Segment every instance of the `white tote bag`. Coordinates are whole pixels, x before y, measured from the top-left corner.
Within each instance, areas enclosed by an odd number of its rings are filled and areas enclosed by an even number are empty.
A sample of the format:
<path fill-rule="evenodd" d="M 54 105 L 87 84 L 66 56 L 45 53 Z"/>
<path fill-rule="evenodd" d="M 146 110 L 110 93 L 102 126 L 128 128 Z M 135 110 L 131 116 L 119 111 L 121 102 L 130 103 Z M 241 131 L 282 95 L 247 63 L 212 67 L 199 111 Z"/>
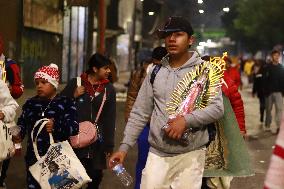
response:
<path fill-rule="evenodd" d="M 14 126 L 15 124 L 15 122 L 7 123 L 2 122 L 4 121 L 0 121 L 0 162 L 11 157 L 15 154 L 15 149 L 12 140 L 12 136 L 10 130 L 9 132 L 10 127 Z"/>
<path fill-rule="evenodd" d="M 36 157 L 38 161 L 33 165 L 28 168 L 34 178 L 40 185 L 42 189 L 79 189 L 85 184 L 92 181 L 87 174 L 85 169 L 77 157 L 73 150 L 68 141 L 54 143 L 53 137 L 51 133 L 49 133 L 50 141 L 50 146 L 47 152 L 44 156 L 40 157 L 38 152 L 37 145 L 36 141 L 39 134 L 49 120 L 45 118 L 36 122 L 31 134 L 31 138 L 33 142 L 33 146 Z M 35 127 L 40 127 L 34 140 L 33 134 Z"/>

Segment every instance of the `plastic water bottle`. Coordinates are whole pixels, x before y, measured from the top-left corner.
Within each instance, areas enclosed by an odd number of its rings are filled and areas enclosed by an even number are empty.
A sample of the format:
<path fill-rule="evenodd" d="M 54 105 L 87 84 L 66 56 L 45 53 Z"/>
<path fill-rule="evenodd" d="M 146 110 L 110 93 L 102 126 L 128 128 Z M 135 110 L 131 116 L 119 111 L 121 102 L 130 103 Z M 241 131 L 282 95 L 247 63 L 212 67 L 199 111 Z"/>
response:
<path fill-rule="evenodd" d="M 113 171 L 117 176 L 120 180 L 124 186 L 129 186 L 133 183 L 133 179 L 130 175 L 126 170 L 123 165 L 116 161 L 111 162 L 115 165 L 112 169 Z"/>
<path fill-rule="evenodd" d="M 179 140 L 180 142 L 186 145 L 188 145 L 191 140 L 192 142 L 192 138 L 195 136 L 193 132 L 192 133 L 192 128 L 187 128 L 184 132 Z M 162 129 L 163 130 L 167 129 L 167 128 L 171 126 L 167 124 L 163 126 Z"/>

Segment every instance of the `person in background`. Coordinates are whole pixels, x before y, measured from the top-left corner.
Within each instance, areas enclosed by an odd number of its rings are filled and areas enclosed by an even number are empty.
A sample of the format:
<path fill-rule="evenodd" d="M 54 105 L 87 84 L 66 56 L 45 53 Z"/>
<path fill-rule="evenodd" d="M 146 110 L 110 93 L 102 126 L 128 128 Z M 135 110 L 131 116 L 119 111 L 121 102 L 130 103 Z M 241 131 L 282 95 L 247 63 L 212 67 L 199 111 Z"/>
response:
<path fill-rule="evenodd" d="M 265 92 L 264 90 L 265 88 L 263 80 L 263 69 L 265 65 L 265 61 L 261 60 L 256 60 L 256 62 L 253 68 L 253 89 L 252 94 L 253 98 L 256 94 L 259 100 L 260 121 L 261 128 L 262 127 L 263 127 L 265 108 Z"/>
<path fill-rule="evenodd" d="M 22 112 L 18 120 L 17 124 L 20 128 L 20 135 L 13 137 L 13 142 L 18 143 L 24 139 L 25 135 L 28 135 L 27 144 L 27 148 L 25 158 L 27 174 L 27 189 L 37 189 L 41 188 L 37 181 L 33 177 L 28 168 L 37 162 L 33 147 L 33 142 L 31 138 L 31 133 L 36 122 L 37 121 L 43 118 L 48 118 L 49 120 L 44 129 L 39 134 L 36 141 L 38 150 L 40 156 L 44 156 L 50 146 L 49 133 L 52 133 L 55 141 L 63 141 L 68 140 L 70 136 L 77 135 L 79 131 L 79 127 L 77 119 L 77 110 L 74 101 L 67 97 L 58 95 L 57 90 L 59 82 L 59 73 L 57 65 L 51 64 L 48 66 L 44 66 L 38 69 L 34 76 L 34 79 L 36 87 L 36 96 L 28 99 L 22 107 Z"/>
<path fill-rule="evenodd" d="M 24 87 L 22 83 L 21 78 L 20 69 L 18 65 L 15 61 L 11 59 L 6 57 L 4 54 L 4 42 L 2 37 L 0 33 L 0 60 L 3 61 L 4 61 L 6 70 L 7 78 L 7 83 L 11 94 L 14 99 L 18 99 L 23 93 Z"/>
<path fill-rule="evenodd" d="M 140 69 L 135 72 L 134 73 L 130 81 L 130 84 L 127 95 L 125 113 L 125 121 L 127 122 L 130 113 L 134 103 L 136 99 L 140 88 L 147 74 L 151 74 L 149 72 L 152 67 L 158 65 L 162 59 L 164 57 L 167 55 L 167 51 L 165 47 L 155 47 L 152 53 L 152 60 L 150 64 L 144 64 Z M 150 125 L 149 127 L 150 121 L 149 121 L 144 128 L 137 141 L 138 145 L 138 157 L 136 165 L 136 172 L 135 189 L 140 189 L 141 178 L 142 172 L 145 166 L 149 150 L 149 144 L 148 139 L 150 127 Z"/>
<path fill-rule="evenodd" d="M 0 61 L 4 61 L 6 74 L 6 82 L 8 86 L 11 96 L 15 99 L 16 99 L 20 98 L 23 93 L 24 89 L 24 87 L 22 83 L 20 73 L 20 69 L 19 67 L 14 60 L 5 57 L 4 52 L 4 43 L 1 33 L 0 35 Z M 10 161 L 10 159 L 7 159 L 3 161 L 1 172 L 0 181 L 0 189 L 1 187 L 5 188 L 5 179 L 7 176 L 7 172 L 9 167 Z"/>
<path fill-rule="evenodd" d="M 231 79 L 235 84 L 238 90 L 241 86 L 241 78 L 240 73 L 237 67 L 236 63 L 232 63 L 232 61 L 229 57 L 225 57 L 226 64 L 226 68 L 225 73 L 230 76 Z"/>
<path fill-rule="evenodd" d="M 97 122 L 99 129 L 99 133 L 102 137 L 101 139 L 83 148 L 74 149 L 75 152 L 92 180 L 88 185 L 87 189 L 98 189 L 103 177 L 103 171 L 106 167 L 106 160 L 112 152 L 114 147 L 115 124 L 116 114 L 116 93 L 112 83 L 108 80 L 110 72 L 109 64 L 111 64 L 109 59 L 98 53 L 94 53 L 88 61 L 88 67 L 87 71 L 81 74 L 80 79 L 81 77 L 82 86 L 77 86 L 77 78 L 73 78 L 62 91 L 61 94 L 74 99 L 78 110 L 78 117 L 79 122 L 88 121 L 94 123 L 98 114 L 101 105 L 103 101 L 104 95 L 106 95 L 106 100 L 103 105 L 102 110 Z"/>
<path fill-rule="evenodd" d="M 18 107 L 18 106 L 17 102 L 13 99 L 7 86 L 5 82 L 1 79 L 1 74 L 0 76 L 0 117 L 0 121 L 6 123 L 8 123 L 13 122 L 16 115 L 16 110 Z M 4 178 L 7 176 L 1 175 L 2 182 L 0 184 L 0 189 L 6 189 L 6 186 L 4 182 Z M 5 160 L 2 162 L 0 162 L 0 170 L 3 169 L 5 169 L 5 167 L 7 164 L 6 165 L 3 163 L 7 161 Z M 6 175 L 6 170 L 5 173 Z M 3 172 L 2 170 L 1 172 Z"/>
<path fill-rule="evenodd" d="M 276 134 L 278 132 L 280 125 L 282 112 L 283 102 L 283 97 L 282 97 L 284 90 L 284 69 L 282 65 L 280 63 L 280 52 L 276 50 L 271 51 L 271 56 L 272 62 L 266 65 L 263 69 L 263 74 L 264 88 L 266 99 L 265 98 L 266 108 L 266 112 L 265 127 L 264 129 L 268 131 L 270 130 L 272 134 Z M 275 106 L 275 120 L 276 124 L 270 127 L 272 120 L 272 111 L 273 103 Z"/>
<path fill-rule="evenodd" d="M 253 73 L 253 67 L 255 63 L 255 62 L 252 58 L 248 58 L 250 59 L 247 59 L 244 65 L 244 72 L 248 79 L 248 82 L 249 84 L 252 83 Z"/>

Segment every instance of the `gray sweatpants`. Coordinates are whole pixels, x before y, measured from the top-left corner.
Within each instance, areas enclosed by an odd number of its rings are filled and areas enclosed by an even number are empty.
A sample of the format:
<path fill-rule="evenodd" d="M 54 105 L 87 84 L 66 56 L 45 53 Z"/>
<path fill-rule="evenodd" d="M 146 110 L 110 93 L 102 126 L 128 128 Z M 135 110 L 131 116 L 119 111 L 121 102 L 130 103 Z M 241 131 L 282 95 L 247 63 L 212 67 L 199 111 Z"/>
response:
<path fill-rule="evenodd" d="M 193 151 L 187 153 L 181 154 L 171 157 L 162 157 L 150 152 L 148 154 L 146 165 L 142 173 L 142 178 L 140 188 L 143 189 L 200 189 L 201 187 L 205 161 L 205 153 L 206 149 L 205 148 Z"/>
<path fill-rule="evenodd" d="M 271 93 L 266 99 L 266 115 L 265 126 L 269 128 L 271 124 L 272 120 L 272 115 L 271 115 L 273 104 L 275 104 L 275 116 L 276 128 L 279 128 L 280 126 L 281 118 L 282 114 L 283 100 L 282 93 L 280 92 L 273 92 L 275 93 Z"/>

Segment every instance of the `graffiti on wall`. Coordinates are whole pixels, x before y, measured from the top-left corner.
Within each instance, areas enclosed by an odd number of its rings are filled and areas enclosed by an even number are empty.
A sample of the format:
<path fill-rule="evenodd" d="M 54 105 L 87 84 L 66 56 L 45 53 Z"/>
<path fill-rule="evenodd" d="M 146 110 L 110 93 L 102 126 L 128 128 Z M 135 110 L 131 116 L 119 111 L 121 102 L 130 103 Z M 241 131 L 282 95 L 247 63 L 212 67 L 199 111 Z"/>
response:
<path fill-rule="evenodd" d="M 22 69 L 23 79 L 25 87 L 30 88 L 34 87 L 33 76 L 36 70 L 41 66 L 50 64 L 52 62 L 58 65 L 59 68 L 61 68 L 62 60 L 62 36 L 52 33 L 45 32 L 40 30 L 36 30 L 29 28 L 24 28 L 21 43 L 21 55 L 20 59 L 22 60 Z"/>
<path fill-rule="evenodd" d="M 44 44 L 42 40 L 41 39 L 35 40 L 31 40 L 25 37 L 22 38 L 21 54 L 21 58 L 23 59 L 27 59 L 38 60 L 42 59 L 46 56 L 47 52 L 46 53 L 46 48 L 44 48 Z"/>

